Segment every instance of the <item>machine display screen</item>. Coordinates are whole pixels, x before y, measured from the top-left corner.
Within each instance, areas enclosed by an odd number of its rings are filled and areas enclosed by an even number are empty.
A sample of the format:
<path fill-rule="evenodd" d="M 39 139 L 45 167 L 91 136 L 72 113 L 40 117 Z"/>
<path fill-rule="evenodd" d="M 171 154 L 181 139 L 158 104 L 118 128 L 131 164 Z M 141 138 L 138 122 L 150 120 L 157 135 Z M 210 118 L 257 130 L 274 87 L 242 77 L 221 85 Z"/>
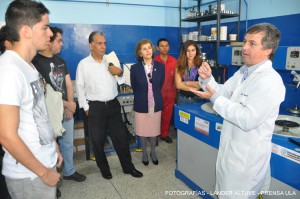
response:
<path fill-rule="evenodd" d="M 234 53 L 235 56 L 237 56 L 241 55 L 241 52 L 239 50 L 235 50 Z"/>
<path fill-rule="evenodd" d="M 291 51 L 290 56 L 290 58 L 299 58 L 299 51 Z"/>

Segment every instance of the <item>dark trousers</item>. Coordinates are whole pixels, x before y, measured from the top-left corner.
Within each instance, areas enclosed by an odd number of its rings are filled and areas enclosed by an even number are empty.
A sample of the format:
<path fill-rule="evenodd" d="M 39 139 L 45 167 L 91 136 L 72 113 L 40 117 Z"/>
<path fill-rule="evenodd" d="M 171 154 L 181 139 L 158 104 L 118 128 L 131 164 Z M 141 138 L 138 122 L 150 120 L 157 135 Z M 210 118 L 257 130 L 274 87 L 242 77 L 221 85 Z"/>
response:
<path fill-rule="evenodd" d="M 118 156 L 123 170 L 125 172 L 131 171 L 135 167 L 132 163 L 131 156 L 129 148 L 128 138 L 126 134 L 125 125 L 122 118 L 121 112 L 121 107 L 119 101 L 115 99 L 107 103 L 96 101 L 89 101 L 88 126 L 90 138 L 92 142 L 94 155 L 95 155 L 97 165 L 102 173 L 108 172 L 110 170 L 104 150 L 104 145 L 106 138 L 108 132 L 111 138 L 113 145 Z"/>

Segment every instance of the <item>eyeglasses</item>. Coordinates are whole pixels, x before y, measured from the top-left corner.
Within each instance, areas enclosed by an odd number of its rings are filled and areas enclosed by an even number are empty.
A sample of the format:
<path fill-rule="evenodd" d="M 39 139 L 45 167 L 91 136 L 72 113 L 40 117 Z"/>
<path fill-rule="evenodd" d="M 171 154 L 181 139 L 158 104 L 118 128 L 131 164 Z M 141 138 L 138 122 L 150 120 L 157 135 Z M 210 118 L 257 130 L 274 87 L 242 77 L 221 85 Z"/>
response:
<path fill-rule="evenodd" d="M 152 85 L 152 80 L 151 73 L 148 73 L 147 75 L 149 79 L 149 81 Z"/>

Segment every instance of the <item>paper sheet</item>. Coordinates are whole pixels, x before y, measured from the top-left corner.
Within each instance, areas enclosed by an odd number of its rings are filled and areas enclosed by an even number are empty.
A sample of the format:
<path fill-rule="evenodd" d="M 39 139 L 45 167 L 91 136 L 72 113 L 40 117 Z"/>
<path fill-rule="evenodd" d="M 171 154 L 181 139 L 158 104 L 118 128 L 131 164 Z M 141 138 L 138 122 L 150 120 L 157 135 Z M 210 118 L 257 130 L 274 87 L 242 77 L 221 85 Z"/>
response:
<path fill-rule="evenodd" d="M 118 58 L 114 51 L 113 51 L 106 56 L 106 61 L 107 63 L 111 63 L 115 66 L 121 68 L 119 59 Z"/>
<path fill-rule="evenodd" d="M 107 55 L 106 56 L 106 61 L 108 64 L 111 63 L 115 66 L 120 68 L 122 69 L 120 65 L 119 59 L 118 58 L 114 51 L 113 51 Z M 118 76 L 116 75 L 114 75 L 114 78 L 120 83 L 118 80 Z"/>
<path fill-rule="evenodd" d="M 123 66 L 123 74 L 125 77 L 125 84 L 129 85 L 130 86 L 131 86 L 130 77 L 130 73 L 131 65 L 135 64 L 133 63 L 124 63 Z"/>
<path fill-rule="evenodd" d="M 0 21 L 0 28 L 5 25 L 5 22 L 3 21 L 4 22 Z"/>

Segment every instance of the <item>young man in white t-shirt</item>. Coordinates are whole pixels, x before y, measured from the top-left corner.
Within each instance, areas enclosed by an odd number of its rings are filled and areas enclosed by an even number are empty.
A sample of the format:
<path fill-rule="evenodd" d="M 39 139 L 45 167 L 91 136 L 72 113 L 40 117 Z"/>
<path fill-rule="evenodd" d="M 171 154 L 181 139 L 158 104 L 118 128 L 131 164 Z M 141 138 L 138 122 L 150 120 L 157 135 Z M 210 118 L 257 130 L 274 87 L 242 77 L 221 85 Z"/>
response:
<path fill-rule="evenodd" d="M 62 158 L 54 138 L 53 129 L 48 119 L 44 98 L 44 91 L 40 81 L 39 74 L 31 62 L 37 51 L 45 49 L 49 43 L 52 33 L 49 27 L 48 10 L 42 3 L 33 1 L 19 1 L 15 0 L 9 5 L 6 12 L 5 17 L 7 27 L 14 43 L 12 50 L 7 50 L 0 58 L 0 142 L 6 152 L 3 161 L 3 168 L 2 172 L 6 179 L 8 190 L 13 198 L 50 198 L 54 199 L 56 196 L 56 185 L 60 177 L 55 168 L 60 166 L 62 162 Z"/>

